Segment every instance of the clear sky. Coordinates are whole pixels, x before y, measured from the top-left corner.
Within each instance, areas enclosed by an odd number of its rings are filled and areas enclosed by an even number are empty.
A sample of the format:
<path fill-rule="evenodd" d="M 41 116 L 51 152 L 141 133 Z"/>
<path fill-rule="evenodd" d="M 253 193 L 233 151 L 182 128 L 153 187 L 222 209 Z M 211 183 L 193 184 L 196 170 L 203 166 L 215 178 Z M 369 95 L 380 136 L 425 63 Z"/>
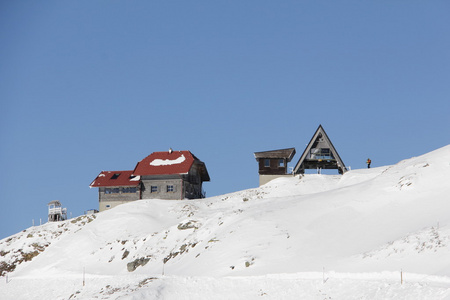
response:
<path fill-rule="evenodd" d="M 289 166 L 294 166 L 318 126 L 322 124 L 345 164 L 353 169 L 366 167 L 365 160 L 370 156 L 373 167 L 391 164 L 450 144 L 450 1 L 129 1 L 59 1 L 0 1 L 0 202 L 0 239 L 8 236 L 47 219 L 47 202 L 58 199 L 74 217 L 91 208 L 98 208 L 98 189 L 90 189 L 89 184 L 103 170 L 132 170 L 141 159 L 155 151 L 189 150 L 206 163 L 212 181 L 203 185 L 208 197 L 258 186 L 257 165 L 252 152 L 294 147 L 298 152 Z"/>

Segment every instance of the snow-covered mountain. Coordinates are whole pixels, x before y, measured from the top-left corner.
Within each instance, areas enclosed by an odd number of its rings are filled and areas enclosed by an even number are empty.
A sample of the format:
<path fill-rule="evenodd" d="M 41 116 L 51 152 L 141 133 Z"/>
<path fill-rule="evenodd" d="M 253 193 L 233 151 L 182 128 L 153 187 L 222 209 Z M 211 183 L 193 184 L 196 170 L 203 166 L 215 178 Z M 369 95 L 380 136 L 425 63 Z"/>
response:
<path fill-rule="evenodd" d="M 391 166 L 350 171 L 342 175 L 309 175 L 275 180 L 261 187 L 201 200 L 172 201 L 164 200 L 140 200 L 94 215 L 32 227 L 0 241 L 1 299 L 446 299 L 450 299 L 450 145 L 425 155 L 405 160 Z"/>

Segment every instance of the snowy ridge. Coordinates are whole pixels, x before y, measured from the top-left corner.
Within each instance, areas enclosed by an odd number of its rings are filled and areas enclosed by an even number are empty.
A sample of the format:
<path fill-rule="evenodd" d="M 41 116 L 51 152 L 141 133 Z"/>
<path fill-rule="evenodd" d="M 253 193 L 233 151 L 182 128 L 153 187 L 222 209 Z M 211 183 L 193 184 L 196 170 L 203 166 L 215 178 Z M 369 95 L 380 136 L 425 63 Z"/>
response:
<path fill-rule="evenodd" d="M 120 206 L 92 217 L 82 217 L 62 222 L 33 227 L 0 241 L 0 267 L 15 265 L 15 269 L 3 268 L 3 275 L 8 274 L 0 285 L 0 299 L 41 299 L 45 298 L 74 299 L 297 299 L 408 299 L 444 299 L 450 296 L 450 183 L 450 145 L 425 155 L 402 161 L 393 166 L 351 171 L 341 175 L 311 175 L 278 179 L 258 188 L 200 200 L 171 201 L 157 200 L 142 200 Z M 21 254 L 33 253 L 28 260 L 19 260 Z M 81 285 L 85 269 L 86 286 Z M 51 288 L 45 278 L 52 279 Z"/>

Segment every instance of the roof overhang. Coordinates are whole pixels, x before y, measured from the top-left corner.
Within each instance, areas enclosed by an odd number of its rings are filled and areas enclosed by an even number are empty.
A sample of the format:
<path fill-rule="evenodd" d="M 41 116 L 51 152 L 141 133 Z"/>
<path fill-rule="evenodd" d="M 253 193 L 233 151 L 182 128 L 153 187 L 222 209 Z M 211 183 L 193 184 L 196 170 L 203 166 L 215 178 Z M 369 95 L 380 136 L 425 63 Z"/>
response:
<path fill-rule="evenodd" d="M 267 158 L 281 158 L 285 159 L 289 162 L 291 161 L 294 156 L 296 152 L 295 148 L 288 148 L 284 149 L 272 150 L 268 151 L 256 152 L 254 154 L 256 160 Z"/>

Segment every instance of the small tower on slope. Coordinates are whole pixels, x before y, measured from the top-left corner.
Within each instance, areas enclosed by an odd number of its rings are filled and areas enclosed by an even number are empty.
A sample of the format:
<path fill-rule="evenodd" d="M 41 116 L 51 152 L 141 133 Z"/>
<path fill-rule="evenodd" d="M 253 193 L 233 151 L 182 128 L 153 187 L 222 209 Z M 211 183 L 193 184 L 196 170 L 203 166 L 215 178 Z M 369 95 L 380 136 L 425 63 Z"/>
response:
<path fill-rule="evenodd" d="M 62 208 L 61 204 L 58 200 L 54 200 L 48 203 L 48 222 L 53 222 L 66 220 L 67 218 L 67 208 Z"/>

